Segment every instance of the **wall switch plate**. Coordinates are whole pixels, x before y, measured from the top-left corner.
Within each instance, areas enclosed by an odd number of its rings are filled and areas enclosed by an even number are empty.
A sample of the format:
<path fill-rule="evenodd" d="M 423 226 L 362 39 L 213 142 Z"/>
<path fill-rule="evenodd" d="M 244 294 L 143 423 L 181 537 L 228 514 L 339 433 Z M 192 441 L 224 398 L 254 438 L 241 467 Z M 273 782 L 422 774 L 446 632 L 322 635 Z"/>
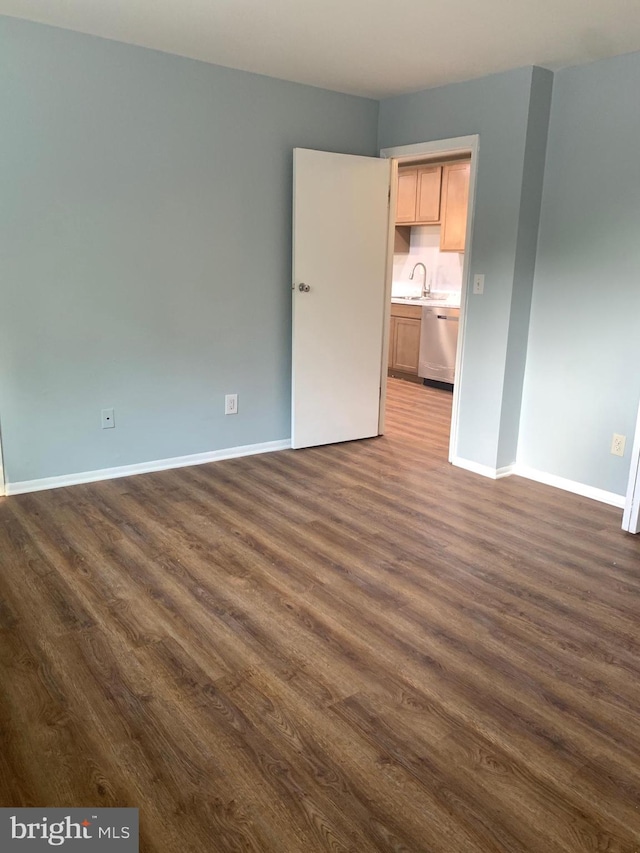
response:
<path fill-rule="evenodd" d="M 102 409 L 101 416 L 101 421 L 102 429 L 106 429 L 115 428 L 114 409 L 112 408 Z"/>
<path fill-rule="evenodd" d="M 482 295 L 484 291 L 485 274 L 476 274 L 473 278 L 473 295 Z"/>
<path fill-rule="evenodd" d="M 225 415 L 230 415 L 238 413 L 238 394 L 226 394 L 225 397 Z"/>
<path fill-rule="evenodd" d="M 611 446 L 611 454 L 622 457 L 624 454 L 626 441 L 626 437 L 622 435 L 617 434 L 613 434 Z"/>

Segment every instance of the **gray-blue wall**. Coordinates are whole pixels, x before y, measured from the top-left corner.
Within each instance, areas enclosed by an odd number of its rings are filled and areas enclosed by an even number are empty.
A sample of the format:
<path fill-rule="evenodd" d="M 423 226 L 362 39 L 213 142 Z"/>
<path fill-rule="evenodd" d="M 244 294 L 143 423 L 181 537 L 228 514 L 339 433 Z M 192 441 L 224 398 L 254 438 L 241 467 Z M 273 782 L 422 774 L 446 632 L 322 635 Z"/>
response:
<path fill-rule="evenodd" d="M 479 133 L 480 144 L 476 215 L 470 268 L 486 275 L 485 296 L 469 297 L 467 347 L 461 391 L 460 457 L 495 469 L 517 460 L 533 468 L 620 494 L 624 492 L 640 388 L 639 360 L 640 160 L 638 156 L 640 53 L 561 71 L 554 76 L 550 126 L 551 73 L 528 68 L 376 102 L 266 78 L 0 16 L 0 411 L 7 479 L 16 482 L 288 438 L 290 402 L 290 301 L 291 151 L 296 146 L 374 155 L 380 148 Z M 624 459 L 609 455 L 612 432 L 629 436 Z M 224 418 L 223 395 L 240 393 L 240 415 Z M 115 406 L 117 429 L 100 430 L 100 409 Z"/>
<path fill-rule="evenodd" d="M 559 71 L 555 73 L 538 252 L 532 304 L 518 455 L 522 464 L 618 494 L 625 493 L 640 390 L 640 116 L 640 53 Z M 609 454 L 613 432 L 627 435 L 627 452 L 622 459 Z"/>
<path fill-rule="evenodd" d="M 0 18 L 0 410 L 7 480 L 17 482 L 290 437 L 290 261 L 292 149 L 297 146 L 369 155 L 376 154 L 378 102 L 267 78 L 9 18 Z M 240 393 L 240 414 L 230 418 L 223 415 L 224 392 Z M 100 429 L 100 409 L 115 406 L 117 429 Z"/>
<path fill-rule="evenodd" d="M 536 239 L 520 229 L 520 221 L 536 229 L 540 192 L 535 189 L 532 198 L 523 197 L 523 191 L 534 185 L 536 176 L 541 183 L 547 127 L 545 121 L 551 90 L 551 75 L 538 69 L 524 68 L 460 84 L 454 84 L 380 102 L 379 144 L 381 148 L 469 135 L 480 134 L 474 232 L 471 253 L 471 272 L 486 274 L 484 295 L 468 297 L 464 369 L 460 378 L 460 426 L 458 456 L 493 469 L 515 462 L 520 398 Z"/>

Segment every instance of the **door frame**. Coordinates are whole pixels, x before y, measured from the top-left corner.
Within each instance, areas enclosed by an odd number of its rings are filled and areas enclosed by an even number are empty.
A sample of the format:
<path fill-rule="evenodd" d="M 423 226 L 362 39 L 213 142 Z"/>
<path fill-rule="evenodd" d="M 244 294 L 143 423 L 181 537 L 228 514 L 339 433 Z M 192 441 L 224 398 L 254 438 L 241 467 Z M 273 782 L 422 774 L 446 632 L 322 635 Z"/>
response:
<path fill-rule="evenodd" d="M 6 489 L 4 473 L 3 457 L 2 446 L 2 437 L 0 431 L 0 496 L 6 496 Z"/>
<path fill-rule="evenodd" d="M 640 406 L 639 406 L 634 440 L 630 464 L 629 477 L 622 523 L 622 530 L 631 533 L 636 534 L 640 532 Z"/>
<path fill-rule="evenodd" d="M 386 288 L 385 320 L 381 372 L 380 433 L 384 432 L 384 417 L 387 381 L 387 364 L 390 328 L 390 316 L 395 218 L 398 164 L 406 160 L 414 160 L 421 156 L 430 157 L 444 157 L 469 153 L 471 158 L 466 236 L 461 289 L 460 318 L 457 346 L 448 461 L 452 462 L 457 455 L 460 421 L 460 389 L 463 374 L 467 317 L 466 309 L 470 278 L 470 261 L 474 220 L 479 147 L 479 134 L 452 138 L 381 149 L 380 157 L 392 158 L 389 228 Z"/>

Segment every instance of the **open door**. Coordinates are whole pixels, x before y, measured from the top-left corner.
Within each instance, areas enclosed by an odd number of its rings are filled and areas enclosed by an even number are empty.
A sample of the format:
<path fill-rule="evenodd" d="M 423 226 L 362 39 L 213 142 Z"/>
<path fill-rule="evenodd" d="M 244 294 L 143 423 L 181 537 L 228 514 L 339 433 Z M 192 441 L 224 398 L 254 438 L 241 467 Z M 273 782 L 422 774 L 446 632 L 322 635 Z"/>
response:
<path fill-rule="evenodd" d="M 622 525 L 622 529 L 628 532 L 636 534 L 640 532 L 640 409 L 639 407 L 634 442 L 631 457 L 629 478 Z"/>
<path fill-rule="evenodd" d="M 300 149 L 294 149 L 293 256 L 292 447 L 297 448 L 345 441 L 378 435 L 385 300 L 385 287 L 389 208 L 390 164 L 389 160 Z"/>

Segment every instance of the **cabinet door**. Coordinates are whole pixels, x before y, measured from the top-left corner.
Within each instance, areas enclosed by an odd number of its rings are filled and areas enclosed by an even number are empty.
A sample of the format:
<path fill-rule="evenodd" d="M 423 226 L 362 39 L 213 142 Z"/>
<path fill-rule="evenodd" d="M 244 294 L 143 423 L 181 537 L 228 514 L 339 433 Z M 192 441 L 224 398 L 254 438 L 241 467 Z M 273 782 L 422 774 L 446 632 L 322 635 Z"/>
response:
<path fill-rule="evenodd" d="M 417 179 L 417 189 L 416 222 L 421 224 L 436 223 L 440 221 L 440 208 L 442 173 L 442 166 L 433 166 L 418 168 Z"/>
<path fill-rule="evenodd" d="M 443 171 L 442 204 L 442 219 L 440 247 L 440 251 L 451 251 L 464 252 L 465 246 L 470 170 L 470 162 L 446 164 Z"/>
<path fill-rule="evenodd" d="M 393 368 L 407 373 L 418 374 L 418 369 L 421 321 L 416 319 L 402 318 L 395 318 L 395 324 Z"/>
<path fill-rule="evenodd" d="M 389 370 L 393 368 L 394 352 L 395 348 L 396 328 L 396 318 L 391 316 L 390 321 L 389 337 L 388 360 L 388 368 Z"/>
<path fill-rule="evenodd" d="M 415 222 L 416 214 L 416 206 L 418 173 L 416 168 L 410 169 L 400 169 L 398 172 L 397 195 L 396 218 L 396 223 L 411 223 Z"/>

